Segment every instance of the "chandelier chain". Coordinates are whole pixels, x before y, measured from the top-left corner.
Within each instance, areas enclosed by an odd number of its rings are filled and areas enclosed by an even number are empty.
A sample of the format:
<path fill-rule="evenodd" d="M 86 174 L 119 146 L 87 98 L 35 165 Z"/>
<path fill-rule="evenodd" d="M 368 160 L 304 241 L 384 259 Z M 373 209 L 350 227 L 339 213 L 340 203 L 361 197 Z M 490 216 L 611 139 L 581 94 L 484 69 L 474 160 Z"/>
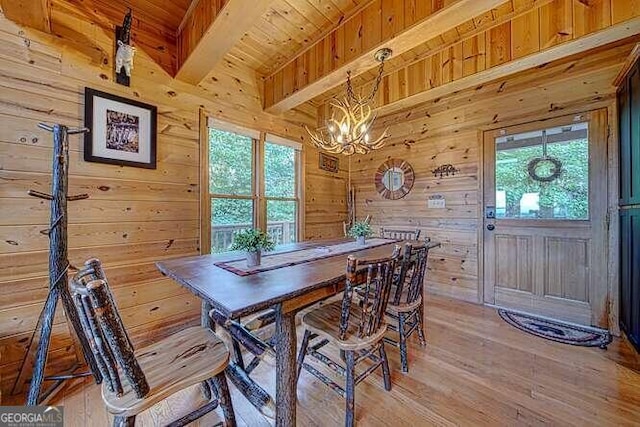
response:
<path fill-rule="evenodd" d="M 378 69 L 378 74 L 375 81 L 374 86 L 370 94 L 365 98 L 360 98 L 356 96 L 353 90 L 351 79 L 351 70 L 347 71 L 347 76 L 346 89 L 347 95 L 349 99 L 360 104 L 367 103 L 371 102 L 374 98 L 379 88 L 382 79 L 384 66 L 384 57 L 380 62 Z"/>
<path fill-rule="evenodd" d="M 326 127 L 313 132 L 305 126 L 314 145 L 323 150 L 333 153 L 338 153 L 348 156 L 355 154 L 365 154 L 384 146 L 385 140 L 388 136 L 388 128 L 383 130 L 377 137 L 372 137 L 371 132 L 376 116 L 372 103 L 379 89 L 383 77 L 385 59 L 389 58 L 393 52 L 388 48 L 378 49 L 373 58 L 380 63 L 377 76 L 370 94 L 366 97 L 358 96 L 354 91 L 351 79 L 351 72 L 347 70 L 346 95 L 343 99 L 334 97 L 330 102 L 331 110 L 331 117 L 326 120 Z"/>

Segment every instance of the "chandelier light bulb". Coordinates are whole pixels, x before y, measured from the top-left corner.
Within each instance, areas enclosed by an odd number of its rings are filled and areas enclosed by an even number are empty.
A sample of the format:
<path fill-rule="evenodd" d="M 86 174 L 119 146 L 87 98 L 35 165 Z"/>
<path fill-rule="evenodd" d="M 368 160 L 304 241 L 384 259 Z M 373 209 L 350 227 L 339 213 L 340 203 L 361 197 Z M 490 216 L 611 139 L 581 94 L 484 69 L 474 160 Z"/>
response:
<path fill-rule="evenodd" d="M 322 129 L 314 132 L 305 126 L 313 144 L 320 149 L 333 153 L 339 153 L 349 156 L 355 154 L 365 154 L 383 147 L 388 134 L 386 129 L 372 137 L 370 133 L 376 118 L 374 111 L 374 101 L 383 73 L 384 61 L 390 57 L 392 53 L 390 49 L 384 48 L 377 51 L 374 57 L 380 64 L 376 81 L 371 92 L 368 96 L 356 95 L 351 84 L 350 72 L 347 72 L 346 95 L 343 99 L 335 98 L 330 101 L 332 112 L 331 118 L 327 120 L 326 127 L 327 135 Z"/>

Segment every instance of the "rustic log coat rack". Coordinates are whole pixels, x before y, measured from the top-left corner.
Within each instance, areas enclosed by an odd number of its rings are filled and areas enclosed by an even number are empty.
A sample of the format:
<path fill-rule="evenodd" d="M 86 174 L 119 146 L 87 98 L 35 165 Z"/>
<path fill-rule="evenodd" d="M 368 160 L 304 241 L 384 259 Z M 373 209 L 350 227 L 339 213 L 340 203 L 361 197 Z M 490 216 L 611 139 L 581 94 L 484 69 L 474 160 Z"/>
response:
<path fill-rule="evenodd" d="M 76 365 L 69 374 L 46 377 L 44 375 L 54 318 L 58 299 L 62 301 L 70 331 L 74 342 L 75 351 L 79 361 L 84 357 L 92 372 L 98 372 L 95 361 L 81 326 L 68 286 L 67 272 L 71 268 L 68 257 L 67 220 L 67 202 L 90 198 L 87 194 L 68 196 L 69 143 L 68 135 L 88 132 L 87 128 L 72 129 L 58 124 L 51 126 L 41 123 L 38 127 L 53 133 L 53 154 L 51 195 L 30 189 L 28 195 L 51 201 L 50 210 L 50 228 L 40 231 L 49 237 L 49 292 L 32 337 L 18 376 L 13 388 L 13 395 L 23 390 L 28 374 L 32 374 L 27 397 L 27 405 L 37 405 L 48 397 L 65 379 L 89 374 L 74 374 L 78 367 Z M 53 380 L 57 382 L 41 396 L 42 383 L 46 380 Z M 97 383 L 101 380 L 96 378 Z M 32 371 L 28 370 L 32 366 Z"/>

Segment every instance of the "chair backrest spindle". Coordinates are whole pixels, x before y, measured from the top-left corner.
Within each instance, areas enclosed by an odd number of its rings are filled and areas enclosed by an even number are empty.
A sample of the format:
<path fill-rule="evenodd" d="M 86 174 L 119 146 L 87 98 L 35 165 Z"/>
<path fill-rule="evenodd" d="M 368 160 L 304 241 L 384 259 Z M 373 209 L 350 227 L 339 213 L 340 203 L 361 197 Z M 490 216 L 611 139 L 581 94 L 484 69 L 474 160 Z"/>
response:
<path fill-rule="evenodd" d="M 420 229 L 411 230 L 407 230 L 386 228 L 382 227 L 380 231 L 381 237 L 386 238 L 401 240 L 418 240 L 421 233 Z"/>
<path fill-rule="evenodd" d="M 416 301 L 423 293 L 423 287 L 427 264 L 429 250 L 441 244 L 430 244 L 428 238 L 425 242 L 415 246 L 410 243 L 405 244 L 405 248 L 398 275 L 395 280 L 394 293 L 392 297 L 392 302 L 394 305 L 405 304 L 410 304 Z"/>
<path fill-rule="evenodd" d="M 393 275 L 400 255 L 400 246 L 396 245 L 391 257 L 377 260 L 361 260 L 349 255 L 347 262 L 346 286 L 343 297 L 340 324 L 340 338 L 345 339 L 349 324 L 350 311 L 353 310 L 352 303 L 354 288 L 359 287 L 358 293 L 363 295 L 359 305 L 360 317 L 357 332 L 359 338 L 365 338 L 376 332 L 382 325 L 391 289 Z M 364 281 L 360 279 L 364 273 Z"/>
<path fill-rule="evenodd" d="M 120 368 L 138 397 L 144 397 L 149 391 L 149 386 L 143 373 L 135 357 L 133 348 L 126 332 L 122 325 L 121 317 L 111 302 L 113 300 L 110 291 L 106 285 L 106 281 L 99 279 L 90 282 L 87 286 L 92 306 L 94 310 L 102 331 L 111 350 Z"/>
<path fill-rule="evenodd" d="M 98 384 L 105 380 L 109 390 L 117 394 L 122 394 L 122 387 L 119 378 L 112 368 L 115 364 L 113 362 L 113 358 L 108 348 L 104 346 L 104 340 L 99 328 L 95 321 L 95 315 L 91 306 L 87 295 L 76 291 L 77 286 L 72 280 L 73 300 L 74 304 L 79 315 L 80 321 L 84 334 L 87 338 L 90 347 L 101 375 Z"/>
<path fill-rule="evenodd" d="M 149 393 L 149 386 L 145 376 L 134 354 L 134 349 L 124 327 L 100 264 L 98 260 L 89 260 L 85 265 L 71 280 L 71 288 L 75 305 L 80 317 L 84 333 L 87 337 L 103 378 L 107 380 L 107 387 L 117 395 L 122 395 L 123 391 L 121 374 L 125 376 L 138 398 L 142 398 Z"/>
<path fill-rule="evenodd" d="M 100 260 L 96 258 L 92 258 L 85 261 L 84 266 L 73 276 L 72 281 L 85 286 L 91 281 L 100 279 L 105 281 L 107 289 L 109 289 L 108 282 Z M 131 348 L 133 346 L 121 320 L 119 320 L 119 328 L 123 330 Z M 117 312 L 117 305 L 110 290 L 107 293 L 111 304 Z"/>

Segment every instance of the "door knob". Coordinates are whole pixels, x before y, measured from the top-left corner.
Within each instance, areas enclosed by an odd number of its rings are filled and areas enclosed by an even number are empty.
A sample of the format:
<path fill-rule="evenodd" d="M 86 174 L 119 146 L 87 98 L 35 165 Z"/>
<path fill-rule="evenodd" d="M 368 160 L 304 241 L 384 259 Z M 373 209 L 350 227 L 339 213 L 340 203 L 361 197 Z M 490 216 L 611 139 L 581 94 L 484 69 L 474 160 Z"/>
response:
<path fill-rule="evenodd" d="M 486 226 L 487 230 L 492 231 L 495 229 L 495 225 L 493 224 L 489 224 Z"/>

